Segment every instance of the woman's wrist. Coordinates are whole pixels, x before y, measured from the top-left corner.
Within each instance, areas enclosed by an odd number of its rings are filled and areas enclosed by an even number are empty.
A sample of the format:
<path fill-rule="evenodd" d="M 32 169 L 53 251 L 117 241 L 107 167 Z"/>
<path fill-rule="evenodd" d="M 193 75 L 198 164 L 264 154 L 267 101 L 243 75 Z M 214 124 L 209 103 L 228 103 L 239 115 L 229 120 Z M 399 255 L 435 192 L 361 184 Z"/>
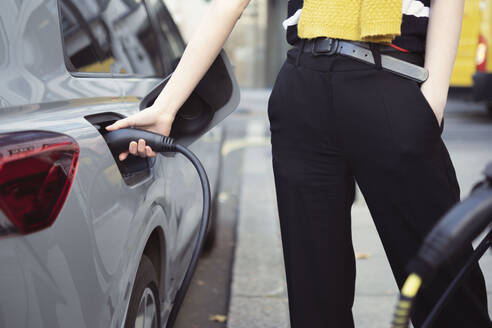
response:
<path fill-rule="evenodd" d="M 440 80 L 430 78 L 422 84 L 422 87 L 427 89 L 432 90 L 433 96 L 434 94 L 436 98 L 439 98 L 444 101 L 448 98 L 447 97 L 449 86 L 449 81 L 442 81 L 445 79 L 438 79 Z"/>
<path fill-rule="evenodd" d="M 156 101 L 151 107 L 153 111 L 155 111 L 159 117 L 168 119 L 173 120 L 175 118 L 177 111 L 169 105 L 165 105 Z"/>
<path fill-rule="evenodd" d="M 437 81 L 430 79 L 421 85 L 421 91 L 424 96 L 433 110 L 440 124 L 441 123 L 444 113 L 445 106 L 447 101 L 447 97 L 449 85 L 447 84 L 440 83 Z"/>

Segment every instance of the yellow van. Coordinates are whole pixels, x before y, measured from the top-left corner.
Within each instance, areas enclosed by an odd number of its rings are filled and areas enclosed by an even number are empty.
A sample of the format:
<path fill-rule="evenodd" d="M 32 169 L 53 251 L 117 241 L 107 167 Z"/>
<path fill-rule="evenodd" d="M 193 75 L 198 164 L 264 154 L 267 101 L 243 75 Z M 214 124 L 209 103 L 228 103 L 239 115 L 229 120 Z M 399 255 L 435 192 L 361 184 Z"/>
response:
<path fill-rule="evenodd" d="M 473 76 L 473 94 L 474 100 L 485 102 L 488 111 L 492 114 L 492 56 L 489 50 L 489 46 L 492 41 L 492 0 L 480 0 L 481 20 L 479 34 L 479 40 L 476 53 L 476 72 Z"/>
<path fill-rule="evenodd" d="M 450 83 L 453 88 L 471 88 L 473 85 L 473 76 L 476 71 L 476 53 L 479 39 L 481 18 L 482 14 L 481 9 L 480 0 L 466 0 L 460 41 L 458 51 L 454 68 Z"/>

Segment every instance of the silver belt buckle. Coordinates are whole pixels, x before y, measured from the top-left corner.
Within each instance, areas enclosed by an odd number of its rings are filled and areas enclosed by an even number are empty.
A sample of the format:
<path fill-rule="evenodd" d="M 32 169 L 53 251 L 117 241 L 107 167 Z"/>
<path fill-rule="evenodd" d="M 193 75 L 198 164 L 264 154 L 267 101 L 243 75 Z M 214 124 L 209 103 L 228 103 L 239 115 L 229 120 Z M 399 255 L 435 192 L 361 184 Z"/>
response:
<path fill-rule="evenodd" d="M 313 41 L 312 55 L 314 56 L 327 55 L 332 55 L 336 53 L 338 46 L 338 39 L 328 38 L 318 38 Z M 329 40 L 329 50 L 319 49 L 318 44 L 322 41 L 326 41 L 324 40 Z"/>

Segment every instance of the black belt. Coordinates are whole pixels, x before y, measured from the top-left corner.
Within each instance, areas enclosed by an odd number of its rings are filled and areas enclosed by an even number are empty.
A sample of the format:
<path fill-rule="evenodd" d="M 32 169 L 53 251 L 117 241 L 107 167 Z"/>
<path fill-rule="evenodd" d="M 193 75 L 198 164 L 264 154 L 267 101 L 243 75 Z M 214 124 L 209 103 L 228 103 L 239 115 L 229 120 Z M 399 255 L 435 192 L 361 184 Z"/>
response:
<path fill-rule="evenodd" d="M 313 56 L 330 55 L 338 54 L 356 59 L 366 63 L 375 65 L 375 59 L 368 43 L 328 38 L 317 38 L 315 39 L 301 40 L 295 45 L 300 49 L 305 52 L 311 53 Z M 428 69 L 401 59 L 396 58 L 392 56 L 384 54 L 380 54 L 382 68 L 393 73 L 421 83 L 427 80 L 428 76 Z M 387 46 L 387 48 L 392 48 Z"/>

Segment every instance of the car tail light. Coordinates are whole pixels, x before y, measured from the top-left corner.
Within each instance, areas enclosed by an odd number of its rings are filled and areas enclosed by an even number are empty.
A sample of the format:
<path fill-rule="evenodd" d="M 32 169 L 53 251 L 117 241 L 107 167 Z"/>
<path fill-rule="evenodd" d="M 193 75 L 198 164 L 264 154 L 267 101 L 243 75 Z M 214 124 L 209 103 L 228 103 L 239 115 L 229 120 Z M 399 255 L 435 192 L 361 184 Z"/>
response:
<path fill-rule="evenodd" d="M 481 72 L 485 72 L 486 70 L 487 55 L 488 51 L 488 47 L 486 39 L 481 35 L 479 37 L 479 42 L 477 46 L 476 59 L 477 71 Z"/>
<path fill-rule="evenodd" d="M 4 134 L 0 134 L 0 211 L 0 235 L 15 233 L 25 234 L 41 230 L 50 226 L 54 222 L 64 203 L 74 178 L 78 160 L 79 148 L 76 142 L 68 136 L 56 133 L 39 131 L 29 131 Z"/>

